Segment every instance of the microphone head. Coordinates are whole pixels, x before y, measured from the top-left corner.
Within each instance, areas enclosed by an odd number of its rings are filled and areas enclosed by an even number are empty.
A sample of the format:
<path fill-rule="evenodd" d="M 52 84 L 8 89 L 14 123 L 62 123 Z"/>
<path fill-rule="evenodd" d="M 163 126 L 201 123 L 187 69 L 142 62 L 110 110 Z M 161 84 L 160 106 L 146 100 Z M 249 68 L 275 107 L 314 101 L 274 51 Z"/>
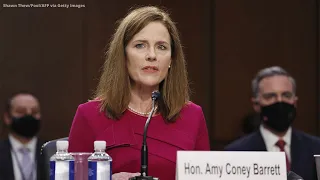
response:
<path fill-rule="evenodd" d="M 157 89 L 156 91 L 153 91 L 152 94 L 152 100 L 156 100 L 160 97 L 160 93 Z"/>
<path fill-rule="evenodd" d="M 290 180 L 303 180 L 303 178 L 292 171 L 289 171 L 287 175 L 287 179 Z"/>

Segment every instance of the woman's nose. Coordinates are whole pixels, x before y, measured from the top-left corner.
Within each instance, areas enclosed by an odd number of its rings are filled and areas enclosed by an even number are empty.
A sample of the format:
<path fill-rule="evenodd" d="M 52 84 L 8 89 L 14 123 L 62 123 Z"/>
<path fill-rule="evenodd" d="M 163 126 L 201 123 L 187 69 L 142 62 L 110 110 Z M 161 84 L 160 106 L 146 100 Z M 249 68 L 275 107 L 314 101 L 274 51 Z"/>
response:
<path fill-rule="evenodd" d="M 146 60 L 149 61 L 155 61 L 156 59 L 156 54 L 154 50 L 152 49 L 154 48 L 150 48 L 148 52 L 147 51 Z"/>

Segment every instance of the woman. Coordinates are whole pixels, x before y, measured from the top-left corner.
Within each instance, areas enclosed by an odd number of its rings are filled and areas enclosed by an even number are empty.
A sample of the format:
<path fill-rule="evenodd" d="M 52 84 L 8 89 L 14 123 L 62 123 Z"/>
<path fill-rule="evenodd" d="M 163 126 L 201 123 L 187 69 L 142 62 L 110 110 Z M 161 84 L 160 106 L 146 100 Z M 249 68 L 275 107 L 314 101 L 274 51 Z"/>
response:
<path fill-rule="evenodd" d="M 176 151 L 181 150 L 209 150 L 208 134 L 204 117 L 201 107 L 189 101 L 189 88 L 184 56 L 176 27 L 167 13 L 156 7 L 149 6 L 136 9 L 130 12 L 121 22 L 115 33 L 108 49 L 103 71 L 95 96 L 94 100 L 83 104 L 78 107 L 70 132 L 69 139 L 70 144 L 69 151 L 74 152 L 92 152 L 94 140 L 105 140 L 107 144 L 107 152 L 113 159 L 112 170 L 114 174 L 113 178 L 123 175 L 127 177 L 136 176 L 132 173 L 140 172 L 140 152 L 144 126 L 148 115 L 152 107 L 151 93 L 157 89 L 161 94 L 156 103 L 156 112 L 153 116 L 148 129 L 147 140 L 149 152 L 149 175 L 165 180 L 175 180 L 176 160 Z"/>

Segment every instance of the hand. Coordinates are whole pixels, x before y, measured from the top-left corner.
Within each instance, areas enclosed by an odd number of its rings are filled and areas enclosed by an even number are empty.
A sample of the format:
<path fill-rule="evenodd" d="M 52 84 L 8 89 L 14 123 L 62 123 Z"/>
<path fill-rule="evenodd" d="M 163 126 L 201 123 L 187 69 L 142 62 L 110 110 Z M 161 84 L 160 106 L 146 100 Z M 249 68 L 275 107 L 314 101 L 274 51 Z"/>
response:
<path fill-rule="evenodd" d="M 140 176 L 140 173 L 135 173 L 123 172 L 119 172 L 121 173 L 116 173 L 112 175 L 112 179 L 115 180 L 127 180 L 132 177 L 139 176 Z"/>

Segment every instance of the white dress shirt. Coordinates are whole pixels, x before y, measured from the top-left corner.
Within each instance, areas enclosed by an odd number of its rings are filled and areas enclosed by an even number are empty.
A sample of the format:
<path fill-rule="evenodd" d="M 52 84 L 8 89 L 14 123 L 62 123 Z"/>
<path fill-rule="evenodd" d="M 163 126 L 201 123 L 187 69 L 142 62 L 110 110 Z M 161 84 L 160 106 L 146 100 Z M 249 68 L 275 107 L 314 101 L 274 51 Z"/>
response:
<path fill-rule="evenodd" d="M 36 170 L 37 166 L 35 159 L 36 155 L 36 149 L 37 139 L 36 137 L 32 138 L 32 140 L 26 144 L 25 145 L 23 144 L 10 134 L 9 135 L 9 139 L 11 146 L 11 153 L 13 164 L 13 169 L 15 180 L 23 180 L 22 176 L 22 172 L 20 172 L 19 164 L 18 163 L 23 167 L 22 160 L 23 156 L 19 150 L 24 147 L 29 149 L 29 155 L 32 162 L 31 164 L 34 166 L 33 175 L 33 180 L 36 180 L 37 176 Z"/>
<path fill-rule="evenodd" d="M 282 137 L 281 138 L 274 134 L 269 130 L 263 127 L 262 123 L 260 126 L 260 131 L 265 143 L 267 151 L 271 151 L 280 152 L 280 148 L 275 144 L 281 139 L 284 140 L 285 144 L 285 145 L 284 149 L 288 159 L 291 163 L 291 141 L 292 129 L 293 128 L 289 127 L 285 135 Z"/>

